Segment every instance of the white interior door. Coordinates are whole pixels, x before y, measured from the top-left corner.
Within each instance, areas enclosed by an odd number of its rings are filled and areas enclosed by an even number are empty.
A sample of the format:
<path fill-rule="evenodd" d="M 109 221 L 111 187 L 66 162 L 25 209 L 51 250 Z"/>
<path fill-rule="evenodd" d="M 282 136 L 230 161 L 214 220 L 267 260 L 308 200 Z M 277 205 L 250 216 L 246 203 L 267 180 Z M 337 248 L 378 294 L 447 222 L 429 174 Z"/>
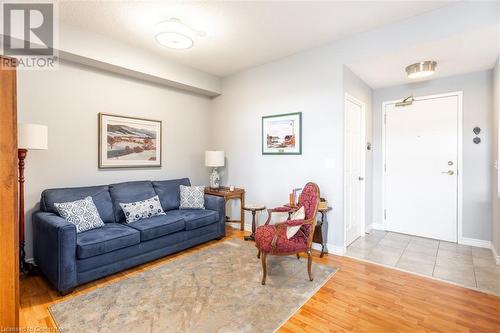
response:
<path fill-rule="evenodd" d="M 388 230 L 402 233 L 455 242 L 457 241 L 458 203 L 458 161 L 460 112 L 461 94 L 441 95 L 418 98 L 411 106 L 396 107 L 394 103 L 385 103 L 385 223 Z"/>
<path fill-rule="evenodd" d="M 350 96 L 346 96 L 345 105 L 345 173 L 344 177 L 345 185 L 345 209 L 346 231 L 346 247 L 364 233 L 364 209 L 365 205 L 364 194 L 364 179 L 365 175 L 364 164 L 364 151 L 365 137 L 364 114 L 364 105 Z"/>

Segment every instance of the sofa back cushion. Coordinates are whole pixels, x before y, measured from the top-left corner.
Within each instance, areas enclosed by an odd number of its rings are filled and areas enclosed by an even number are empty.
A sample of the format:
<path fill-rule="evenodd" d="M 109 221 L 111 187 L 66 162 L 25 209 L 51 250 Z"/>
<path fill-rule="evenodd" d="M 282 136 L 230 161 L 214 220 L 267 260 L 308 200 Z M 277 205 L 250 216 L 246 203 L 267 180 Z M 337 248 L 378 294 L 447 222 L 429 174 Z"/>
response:
<path fill-rule="evenodd" d="M 160 198 L 160 202 L 162 206 L 165 211 L 170 210 L 178 209 L 180 205 L 180 185 L 189 186 L 191 185 L 189 178 L 182 178 L 180 179 L 169 180 L 161 181 L 154 181 L 152 182 L 154 189 Z"/>
<path fill-rule="evenodd" d="M 125 216 L 120 206 L 120 203 L 129 203 L 144 200 L 156 196 L 156 193 L 151 182 L 152 181 L 134 181 L 132 182 L 128 182 L 120 183 L 109 185 L 109 190 L 113 203 L 115 218 L 116 222 L 125 222 Z"/>
<path fill-rule="evenodd" d="M 107 223 L 111 223 L 115 222 L 115 216 L 113 208 L 113 203 L 110 195 L 108 186 L 92 186 L 88 187 L 62 188 L 44 190 L 41 195 L 40 208 L 43 211 L 58 214 L 58 212 L 53 203 L 60 202 L 58 203 L 73 201 L 83 199 L 88 196 L 91 196 L 94 203 L 97 208 L 99 215 L 103 222 Z"/>

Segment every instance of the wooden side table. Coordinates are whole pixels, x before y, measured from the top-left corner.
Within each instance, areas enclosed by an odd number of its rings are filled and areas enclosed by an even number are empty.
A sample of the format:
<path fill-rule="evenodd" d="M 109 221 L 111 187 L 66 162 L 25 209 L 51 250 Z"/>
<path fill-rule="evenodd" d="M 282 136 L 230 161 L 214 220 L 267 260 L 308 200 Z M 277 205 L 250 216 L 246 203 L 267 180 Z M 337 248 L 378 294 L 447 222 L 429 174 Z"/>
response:
<path fill-rule="evenodd" d="M 252 231 L 251 235 L 243 237 L 247 241 L 251 240 L 255 240 L 256 222 L 256 213 L 259 211 L 265 210 L 267 206 L 259 205 L 248 205 L 243 208 L 243 209 L 252 213 Z"/>
<path fill-rule="evenodd" d="M 313 237 L 313 242 L 321 244 L 322 247 L 320 257 L 321 259 L 324 255 L 325 251 L 325 242 L 323 238 L 322 227 L 325 222 L 325 216 L 328 211 L 332 209 L 332 207 L 327 207 L 322 209 L 318 209 L 318 211 L 321 215 L 321 219 L 317 222 Z"/>
<path fill-rule="evenodd" d="M 218 189 L 212 189 L 208 187 L 205 188 L 205 194 L 213 195 L 216 196 L 223 197 L 226 204 L 229 200 L 240 199 L 240 220 L 233 220 L 226 216 L 226 222 L 231 223 L 240 223 L 240 230 L 243 231 L 244 227 L 245 214 L 243 209 L 245 204 L 245 190 L 241 188 L 236 188 L 232 191 L 227 187 L 222 186 Z"/>

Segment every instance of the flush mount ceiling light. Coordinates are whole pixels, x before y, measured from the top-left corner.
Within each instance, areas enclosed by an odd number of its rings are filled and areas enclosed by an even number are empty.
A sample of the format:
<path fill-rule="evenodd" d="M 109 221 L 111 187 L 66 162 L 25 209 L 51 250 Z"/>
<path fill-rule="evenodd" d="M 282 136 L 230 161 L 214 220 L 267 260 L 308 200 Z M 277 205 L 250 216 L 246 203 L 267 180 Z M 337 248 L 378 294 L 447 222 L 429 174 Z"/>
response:
<path fill-rule="evenodd" d="M 166 47 L 177 49 L 187 49 L 192 47 L 194 43 L 192 39 L 189 37 L 180 33 L 172 32 L 163 32 L 156 35 L 156 39 L 158 43 Z"/>
<path fill-rule="evenodd" d="M 408 78 L 413 79 L 417 79 L 427 77 L 433 75 L 435 71 L 437 63 L 436 61 L 422 61 L 424 62 L 415 63 L 410 65 L 406 67 L 406 71 Z"/>
<path fill-rule="evenodd" d="M 193 37 L 197 36 L 201 37 L 205 35 L 204 33 L 193 29 L 186 25 L 176 18 L 172 18 L 168 20 L 160 23 L 156 26 L 155 34 L 155 38 L 158 43 L 166 47 L 176 49 L 188 49 L 192 47 L 194 43 Z"/>

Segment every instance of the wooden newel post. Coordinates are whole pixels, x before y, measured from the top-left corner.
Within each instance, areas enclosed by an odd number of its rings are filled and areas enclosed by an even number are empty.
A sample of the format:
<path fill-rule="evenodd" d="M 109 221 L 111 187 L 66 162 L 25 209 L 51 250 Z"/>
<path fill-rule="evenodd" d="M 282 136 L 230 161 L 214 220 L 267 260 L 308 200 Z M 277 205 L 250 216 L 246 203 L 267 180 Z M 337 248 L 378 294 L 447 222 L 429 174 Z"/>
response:
<path fill-rule="evenodd" d="M 0 56 L 1 67 L 0 72 L 0 140 L 1 144 L 0 155 L 0 211 L 2 215 L 0 219 L 0 317 L 0 328 L 10 328 L 14 329 L 19 327 L 19 241 L 18 218 L 18 190 L 16 172 L 17 163 L 16 152 L 18 147 L 17 140 L 16 82 L 16 71 L 14 59 Z"/>

